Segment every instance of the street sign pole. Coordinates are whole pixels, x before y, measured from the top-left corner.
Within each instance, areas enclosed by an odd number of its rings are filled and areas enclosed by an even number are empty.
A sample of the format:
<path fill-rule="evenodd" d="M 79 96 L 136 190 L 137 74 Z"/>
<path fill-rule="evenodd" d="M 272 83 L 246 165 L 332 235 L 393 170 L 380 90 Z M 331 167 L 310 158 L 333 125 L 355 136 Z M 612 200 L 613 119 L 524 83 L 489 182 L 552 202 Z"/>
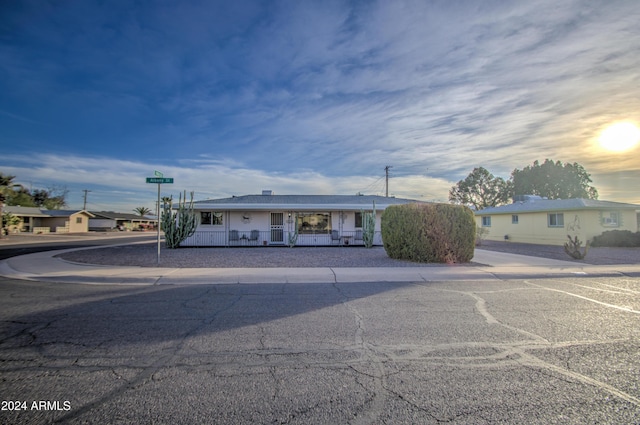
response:
<path fill-rule="evenodd" d="M 161 228 L 160 207 L 160 198 L 161 184 L 165 183 L 169 184 L 173 184 L 173 178 L 168 178 L 164 177 L 162 173 L 157 171 L 153 171 L 156 177 L 146 177 L 146 183 L 157 183 L 158 187 L 157 194 L 157 206 L 156 210 L 157 216 L 157 265 L 160 265 L 160 232 Z"/>
<path fill-rule="evenodd" d="M 157 264 L 159 267 L 160 263 L 160 229 L 161 225 L 160 216 L 160 195 L 161 183 L 158 183 L 157 186 L 158 187 L 157 194 L 157 213 L 156 218 L 157 216 Z"/>

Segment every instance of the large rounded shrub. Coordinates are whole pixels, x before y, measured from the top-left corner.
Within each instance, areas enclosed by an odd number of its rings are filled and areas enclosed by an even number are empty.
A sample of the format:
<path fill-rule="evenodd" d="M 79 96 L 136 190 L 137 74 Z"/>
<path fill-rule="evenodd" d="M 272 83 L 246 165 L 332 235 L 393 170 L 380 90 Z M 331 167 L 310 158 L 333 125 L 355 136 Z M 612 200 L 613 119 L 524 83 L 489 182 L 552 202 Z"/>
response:
<path fill-rule="evenodd" d="M 389 206 L 383 213 L 381 219 L 381 230 L 384 247 L 389 257 L 396 259 L 403 259 L 417 262 L 458 263 L 468 262 L 473 258 L 474 252 L 476 226 L 473 213 L 468 207 L 446 204 L 417 204 L 410 204 Z"/>
<path fill-rule="evenodd" d="M 613 230 L 603 232 L 602 234 L 593 238 L 591 246 L 596 247 L 640 247 L 640 232 L 633 232 L 626 230 Z"/>

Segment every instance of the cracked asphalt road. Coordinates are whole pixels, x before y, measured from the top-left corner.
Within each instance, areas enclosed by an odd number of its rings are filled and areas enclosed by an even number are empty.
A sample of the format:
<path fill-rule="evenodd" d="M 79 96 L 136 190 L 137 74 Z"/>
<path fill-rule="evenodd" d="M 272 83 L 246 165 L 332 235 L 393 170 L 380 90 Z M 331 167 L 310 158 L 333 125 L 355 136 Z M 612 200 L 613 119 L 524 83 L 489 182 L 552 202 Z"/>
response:
<path fill-rule="evenodd" d="M 0 392 L 3 402 L 0 424 L 72 423 L 271 424 L 353 424 L 446 423 L 463 424 L 640 423 L 640 278 L 575 278 L 472 282 L 214 285 L 145 287 L 95 286 L 18 281 L 0 278 Z M 33 409 L 33 400 L 57 402 L 44 409 Z M 15 410 L 16 402 L 27 402 L 25 410 Z"/>

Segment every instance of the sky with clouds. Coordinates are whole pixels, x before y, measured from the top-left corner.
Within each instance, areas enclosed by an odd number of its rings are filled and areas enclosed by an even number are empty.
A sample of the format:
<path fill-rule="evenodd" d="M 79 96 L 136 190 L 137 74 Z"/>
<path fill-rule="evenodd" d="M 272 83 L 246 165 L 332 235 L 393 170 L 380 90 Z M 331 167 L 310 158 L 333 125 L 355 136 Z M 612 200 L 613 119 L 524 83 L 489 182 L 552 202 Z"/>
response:
<path fill-rule="evenodd" d="M 162 196 L 195 190 L 196 200 L 256 193 L 268 188 L 279 194 L 384 194 L 384 166 L 392 165 L 389 194 L 426 201 L 447 201 L 449 189 L 479 165 L 506 179 L 511 171 L 548 158 L 584 165 L 603 200 L 640 203 L 640 145 L 622 154 L 605 151 L 597 144 L 600 131 L 618 121 L 640 122 L 640 4 L 637 0 L 435 1 L 249 1 L 73 1 L 20 0 L 0 3 L 0 172 L 17 176 L 16 181 L 32 188 L 67 187 L 70 208 L 82 208 L 84 189 L 89 190 L 86 209 L 128 212 L 139 206 L 155 207 L 157 187 L 144 181 L 157 170 L 174 179 L 174 185 L 162 185 Z"/>

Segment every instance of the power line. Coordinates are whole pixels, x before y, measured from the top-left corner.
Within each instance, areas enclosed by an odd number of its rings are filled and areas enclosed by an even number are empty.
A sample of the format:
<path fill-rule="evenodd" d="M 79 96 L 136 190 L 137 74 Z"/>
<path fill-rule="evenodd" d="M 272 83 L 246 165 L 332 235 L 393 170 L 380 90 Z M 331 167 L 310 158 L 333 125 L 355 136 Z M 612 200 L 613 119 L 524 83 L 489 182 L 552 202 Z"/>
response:
<path fill-rule="evenodd" d="M 377 192 L 377 189 L 380 187 L 379 184 L 384 177 L 385 176 L 382 176 L 378 178 L 378 179 L 371 183 L 362 190 L 358 192 L 362 193 L 366 192 L 371 189 Z"/>

